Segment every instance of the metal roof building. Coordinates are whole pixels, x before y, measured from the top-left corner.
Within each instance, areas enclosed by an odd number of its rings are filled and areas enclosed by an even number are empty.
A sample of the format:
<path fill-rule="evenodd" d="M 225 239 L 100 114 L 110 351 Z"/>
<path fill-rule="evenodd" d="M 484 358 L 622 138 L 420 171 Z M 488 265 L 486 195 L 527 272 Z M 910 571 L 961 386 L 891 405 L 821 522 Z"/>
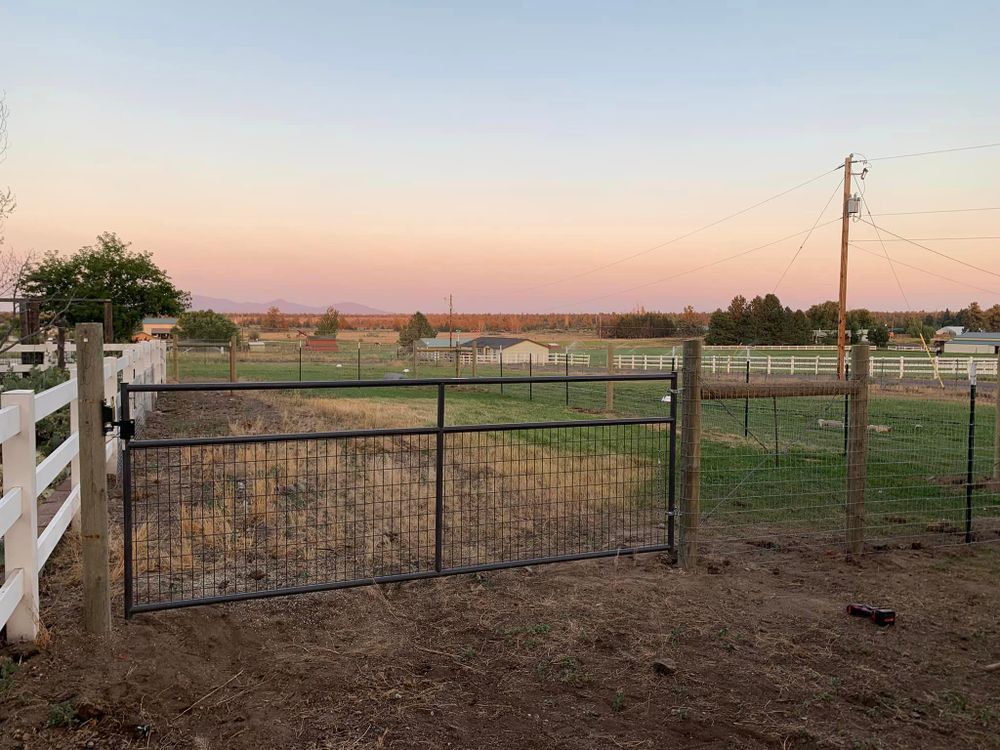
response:
<path fill-rule="evenodd" d="M 1000 353 L 1000 332 L 979 332 L 967 331 L 946 342 L 943 349 L 944 353 L 995 354 Z"/>

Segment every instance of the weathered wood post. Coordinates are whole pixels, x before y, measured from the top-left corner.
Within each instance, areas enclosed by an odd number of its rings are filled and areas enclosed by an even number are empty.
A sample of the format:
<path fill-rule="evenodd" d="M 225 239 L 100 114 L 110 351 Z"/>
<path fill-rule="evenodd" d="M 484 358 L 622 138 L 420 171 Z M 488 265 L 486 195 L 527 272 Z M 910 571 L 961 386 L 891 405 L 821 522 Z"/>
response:
<path fill-rule="evenodd" d="M 478 347 L 474 342 L 472 345 L 472 377 L 475 378 L 477 377 L 477 367 L 478 351 Z"/>
<path fill-rule="evenodd" d="M 171 334 L 172 346 L 171 351 L 174 378 L 175 382 L 180 382 L 180 375 L 179 368 L 180 370 L 179 355 L 179 339 L 176 332 Z"/>
<path fill-rule="evenodd" d="M 689 570 L 696 565 L 698 552 L 698 531 L 700 508 L 701 407 L 701 376 L 702 342 L 699 338 L 684 342 L 681 393 L 681 460 L 680 533 L 679 559 L 682 567 Z"/>
<path fill-rule="evenodd" d="M 413 368 L 413 378 L 417 378 L 418 374 L 418 349 L 415 341 L 412 346 Z"/>
<path fill-rule="evenodd" d="M 237 383 L 237 361 L 236 357 L 238 341 L 237 335 L 233 335 L 230 340 L 229 355 L 229 376 L 230 382 Z"/>
<path fill-rule="evenodd" d="M 865 492 L 867 476 L 868 395 L 869 383 L 869 347 L 867 343 L 861 343 L 851 348 L 850 380 L 855 385 L 848 416 L 847 455 L 847 547 L 850 555 L 856 556 L 863 553 L 865 513 Z"/>
<path fill-rule="evenodd" d="M 611 380 L 606 383 L 606 410 L 610 412 L 614 410 L 614 384 Z M 607 345 L 607 373 L 612 375 L 615 371 L 614 364 L 614 344 L 609 342 Z"/>
<path fill-rule="evenodd" d="M 110 634 L 111 620 L 108 527 L 108 496 L 102 409 L 105 387 L 105 361 L 103 357 L 103 325 L 96 323 L 83 323 L 76 326 L 78 394 L 81 510 L 81 538 L 83 573 L 83 618 L 86 631 L 97 636 Z"/>
<path fill-rule="evenodd" d="M 113 304 L 109 299 L 103 302 L 103 329 L 102 333 L 104 343 L 114 343 L 113 313 Z"/>
<path fill-rule="evenodd" d="M 995 410 L 994 449 L 993 472 L 993 477 L 994 481 L 1000 482 L 1000 353 L 998 353 L 996 368 Z"/>

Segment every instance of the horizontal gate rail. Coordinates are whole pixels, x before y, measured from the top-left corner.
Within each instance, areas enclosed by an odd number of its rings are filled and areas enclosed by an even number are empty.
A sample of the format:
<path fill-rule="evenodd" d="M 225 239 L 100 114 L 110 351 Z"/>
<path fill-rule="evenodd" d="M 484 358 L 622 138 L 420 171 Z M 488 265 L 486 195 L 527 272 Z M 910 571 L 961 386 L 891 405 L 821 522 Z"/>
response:
<path fill-rule="evenodd" d="M 446 390 L 451 386 L 563 383 L 663 383 L 676 395 L 676 373 L 620 374 L 281 383 L 122 384 L 124 418 L 130 397 L 136 393 L 434 387 L 437 410 L 436 425 L 272 434 L 127 440 L 124 454 L 125 614 L 423 579 L 552 563 L 674 550 L 674 458 L 677 399 L 649 391 L 649 417 L 620 416 L 505 423 L 445 425 Z M 531 431 L 554 431 L 524 438 L 501 437 Z M 289 551 L 313 555 L 300 566 Z M 204 530 L 218 520 L 222 529 Z"/>

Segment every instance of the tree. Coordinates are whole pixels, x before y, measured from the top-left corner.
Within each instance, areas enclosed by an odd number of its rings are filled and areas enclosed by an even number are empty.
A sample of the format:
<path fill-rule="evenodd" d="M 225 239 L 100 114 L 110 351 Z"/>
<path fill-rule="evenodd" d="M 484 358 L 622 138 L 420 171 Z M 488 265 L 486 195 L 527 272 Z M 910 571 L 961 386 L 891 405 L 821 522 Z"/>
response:
<path fill-rule="evenodd" d="M 287 328 L 287 322 L 281 313 L 280 309 L 275 306 L 270 306 L 266 312 L 262 324 L 264 328 L 273 329 L 273 330 Z"/>
<path fill-rule="evenodd" d="M 969 331 L 979 331 L 983 329 L 986 324 L 986 318 L 980 306 L 976 301 L 970 303 L 969 307 L 963 310 L 958 314 L 962 325 Z"/>
<path fill-rule="evenodd" d="M 336 337 L 340 326 L 339 311 L 333 307 L 328 307 L 325 314 L 319 319 L 316 330 L 316 334 L 320 336 Z"/>
<path fill-rule="evenodd" d="M 811 306 L 806 312 L 813 328 L 823 330 L 833 330 L 838 327 L 839 311 L 839 306 L 837 302 L 833 301 L 827 301 L 822 303 Z"/>
<path fill-rule="evenodd" d="M 705 339 L 705 343 L 711 345 L 731 345 L 741 343 L 740 339 L 737 334 L 737 328 L 730 313 L 720 309 L 713 313 L 710 318 L 708 331 Z"/>
<path fill-rule="evenodd" d="M 13 212 L 16 206 L 15 198 L 10 188 L 0 188 L 0 246 L 4 241 L 3 226 L 7 217 Z M 0 96 L 0 164 L 3 160 L 8 146 L 7 127 L 8 110 L 4 98 Z"/>
<path fill-rule="evenodd" d="M 97 237 L 95 245 L 83 247 L 74 254 L 64 258 L 54 251 L 46 254 L 40 262 L 31 265 L 22 288 L 27 295 L 41 298 L 42 312 L 59 313 L 67 325 L 103 319 L 103 304 L 99 302 L 66 302 L 66 300 L 109 299 L 112 303 L 115 340 L 128 340 L 139 327 L 145 316 L 175 316 L 183 313 L 190 300 L 190 294 L 176 287 L 163 270 L 154 263 L 149 252 L 131 251 L 130 246 L 115 234 L 106 232 Z"/>
<path fill-rule="evenodd" d="M 436 332 L 427 319 L 421 312 L 417 311 L 409 320 L 400 332 L 399 340 L 400 346 L 406 349 L 411 349 L 416 341 L 422 338 L 435 336 Z"/>
<path fill-rule="evenodd" d="M 877 324 L 869 328 L 868 337 L 868 341 L 873 345 L 880 348 L 888 346 L 889 340 L 889 330 L 885 325 Z"/>
<path fill-rule="evenodd" d="M 996 304 L 986 310 L 984 314 L 986 325 L 989 331 L 995 332 L 1000 331 L 1000 304 Z"/>
<path fill-rule="evenodd" d="M 179 316 L 176 328 L 176 332 L 179 338 L 186 340 L 205 341 L 228 341 L 239 333 L 238 327 L 225 316 L 210 310 L 188 311 Z"/>

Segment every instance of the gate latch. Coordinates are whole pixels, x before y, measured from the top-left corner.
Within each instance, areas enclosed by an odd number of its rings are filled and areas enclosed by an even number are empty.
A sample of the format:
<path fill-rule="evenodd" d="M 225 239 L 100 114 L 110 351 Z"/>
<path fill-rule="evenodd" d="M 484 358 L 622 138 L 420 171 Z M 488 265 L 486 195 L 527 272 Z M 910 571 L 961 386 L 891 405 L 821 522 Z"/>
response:
<path fill-rule="evenodd" d="M 103 431 L 105 435 L 112 433 L 117 426 L 120 438 L 127 441 L 133 439 L 135 435 L 135 421 L 131 419 L 127 420 L 114 420 L 114 408 L 102 400 L 101 408 Z"/>

